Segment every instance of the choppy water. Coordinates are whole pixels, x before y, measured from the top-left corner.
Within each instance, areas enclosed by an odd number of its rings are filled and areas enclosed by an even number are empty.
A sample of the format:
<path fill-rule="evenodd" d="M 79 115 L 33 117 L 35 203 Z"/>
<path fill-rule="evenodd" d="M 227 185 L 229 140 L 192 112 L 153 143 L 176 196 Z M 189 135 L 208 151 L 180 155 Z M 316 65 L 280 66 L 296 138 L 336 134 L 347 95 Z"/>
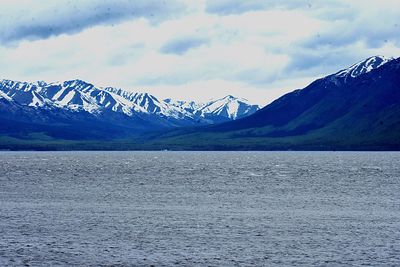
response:
<path fill-rule="evenodd" d="M 400 266 L 400 153 L 302 152 L 1 152 L 0 157 L 0 266 L 173 266 L 350 266 Z"/>

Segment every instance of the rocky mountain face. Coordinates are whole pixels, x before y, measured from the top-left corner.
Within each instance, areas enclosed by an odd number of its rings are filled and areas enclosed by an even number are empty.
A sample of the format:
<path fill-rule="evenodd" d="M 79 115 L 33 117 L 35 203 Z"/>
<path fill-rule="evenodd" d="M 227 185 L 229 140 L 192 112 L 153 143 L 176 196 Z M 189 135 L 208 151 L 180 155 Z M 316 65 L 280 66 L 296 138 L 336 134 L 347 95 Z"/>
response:
<path fill-rule="evenodd" d="M 222 98 L 209 101 L 205 103 L 197 103 L 193 101 L 174 101 L 170 99 L 163 100 L 172 105 L 183 109 L 195 115 L 196 117 L 206 121 L 210 124 L 229 121 L 238 119 L 252 114 L 261 108 L 258 105 L 250 104 L 247 99 L 239 98 L 235 97 L 231 95 L 229 95 Z"/>
<path fill-rule="evenodd" d="M 3 79 L 0 83 L 0 99 L 3 125 L 10 124 L 24 124 L 30 125 L 39 124 L 34 127 L 48 130 L 53 127 L 69 128 L 69 131 L 74 132 L 81 136 L 92 136 L 92 130 L 96 132 L 95 137 L 101 136 L 108 137 L 107 131 L 124 134 L 178 127 L 203 125 L 232 120 L 248 115 L 260 108 L 247 102 L 231 96 L 201 104 L 191 101 L 160 100 L 148 93 L 142 93 L 128 92 L 121 89 L 110 87 L 100 88 L 81 80 L 72 80 L 59 83 L 48 83 L 41 81 L 35 83 L 21 82 Z M 92 129 L 88 132 L 83 130 L 87 128 Z M 110 133 L 110 139 L 116 136 Z"/>

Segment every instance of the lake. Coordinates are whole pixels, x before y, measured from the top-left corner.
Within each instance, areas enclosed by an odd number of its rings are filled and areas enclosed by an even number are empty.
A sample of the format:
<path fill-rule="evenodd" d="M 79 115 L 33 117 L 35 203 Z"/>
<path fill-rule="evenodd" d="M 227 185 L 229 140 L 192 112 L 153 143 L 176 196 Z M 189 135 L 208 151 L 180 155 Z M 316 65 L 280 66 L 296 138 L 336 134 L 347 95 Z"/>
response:
<path fill-rule="evenodd" d="M 168 152 L 0 152 L 0 266 L 239 266 L 400 266 L 400 153 L 394 152 Z"/>

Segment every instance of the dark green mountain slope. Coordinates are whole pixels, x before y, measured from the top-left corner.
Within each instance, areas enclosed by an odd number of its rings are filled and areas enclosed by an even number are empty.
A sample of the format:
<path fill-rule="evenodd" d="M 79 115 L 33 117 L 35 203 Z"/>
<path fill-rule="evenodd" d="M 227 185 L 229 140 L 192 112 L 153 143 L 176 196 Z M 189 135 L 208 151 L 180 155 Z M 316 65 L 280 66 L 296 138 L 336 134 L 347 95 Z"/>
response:
<path fill-rule="evenodd" d="M 162 141 L 155 142 L 173 147 L 183 146 L 198 149 L 204 148 L 227 149 L 348 149 L 396 150 L 400 148 L 400 59 L 394 59 L 374 70 L 354 76 L 334 74 L 318 80 L 301 90 L 297 90 L 287 94 L 250 116 L 236 121 L 199 129 L 176 132 L 169 135 L 164 135 Z"/>

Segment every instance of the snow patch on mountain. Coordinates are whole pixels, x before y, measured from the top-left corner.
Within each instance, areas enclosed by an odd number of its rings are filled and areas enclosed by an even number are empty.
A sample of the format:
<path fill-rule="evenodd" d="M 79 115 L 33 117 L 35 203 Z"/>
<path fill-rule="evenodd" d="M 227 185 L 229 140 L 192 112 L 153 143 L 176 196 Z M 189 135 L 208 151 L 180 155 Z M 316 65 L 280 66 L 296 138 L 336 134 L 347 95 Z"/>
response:
<path fill-rule="evenodd" d="M 110 87 L 106 87 L 104 90 L 111 93 L 116 95 L 116 98 L 121 98 L 121 101 L 129 101 L 125 105 L 130 105 L 134 111 L 141 112 L 149 114 L 156 114 L 160 116 L 166 117 L 170 117 L 176 119 L 183 119 L 188 118 L 193 119 L 193 115 L 189 112 L 185 111 L 180 108 L 163 101 L 158 100 L 156 97 L 150 94 L 146 93 L 127 92 L 121 89 L 117 88 Z"/>
<path fill-rule="evenodd" d="M 178 100 L 176 100 L 169 98 L 162 100 L 166 103 L 173 106 L 186 111 L 193 114 L 196 114 L 200 108 L 204 105 L 204 103 L 192 101 Z"/>
<path fill-rule="evenodd" d="M 140 114 L 169 121 L 174 120 L 173 124 L 179 123 L 185 121 L 196 124 L 200 123 L 205 124 L 237 119 L 237 118 L 249 115 L 260 108 L 256 105 L 252 105 L 246 100 L 230 96 L 204 103 L 198 103 L 194 101 L 185 101 L 168 99 L 160 100 L 148 93 L 128 92 L 118 88 L 108 87 L 97 87 L 92 84 L 77 79 L 61 82 L 56 82 L 48 83 L 43 81 L 39 81 L 32 83 L 4 80 L 0 81 L 0 97 L 18 104 L 43 109 L 58 109 L 67 110 L 73 112 L 87 112 L 97 116 L 109 112 L 113 112 L 123 114 L 129 117 Z"/>
<path fill-rule="evenodd" d="M 344 69 L 336 73 L 335 76 L 345 78 L 349 77 L 354 78 L 362 74 L 367 73 L 374 69 L 378 68 L 390 61 L 394 59 L 395 58 L 390 58 L 382 56 L 374 56 L 369 58 L 368 58 L 353 65 L 346 69 Z"/>
<path fill-rule="evenodd" d="M 203 106 L 199 109 L 202 117 L 208 117 L 211 115 L 225 117 L 232 120 L 235 120 L 241 117 L 249 115 L 261 108 L 257 105 L 253 105 L 249 103 L 246 99 L 242 98 L 238 98 L 228 95 L 228 96 L 215 100 L 211 101 Z"/>

